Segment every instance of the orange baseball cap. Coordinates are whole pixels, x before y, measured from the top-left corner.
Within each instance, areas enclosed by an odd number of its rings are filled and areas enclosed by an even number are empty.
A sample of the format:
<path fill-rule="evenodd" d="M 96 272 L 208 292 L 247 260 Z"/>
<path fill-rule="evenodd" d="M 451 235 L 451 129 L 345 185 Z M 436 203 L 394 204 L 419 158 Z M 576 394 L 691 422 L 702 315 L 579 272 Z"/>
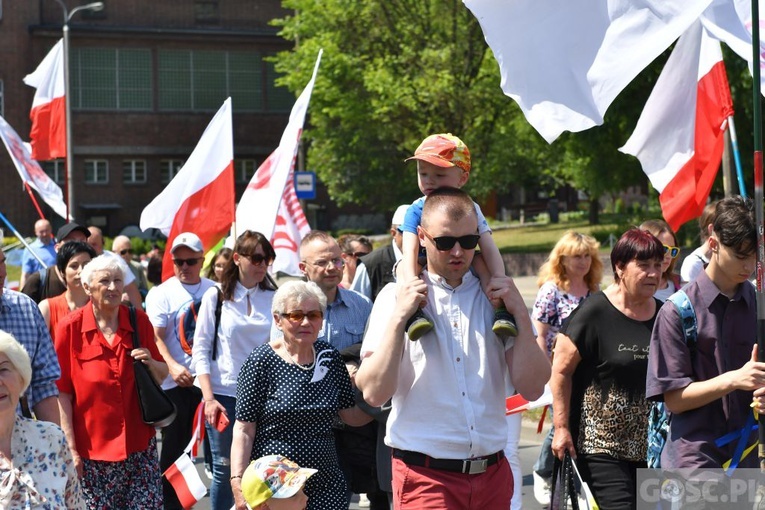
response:
<path fill-rule="evenodd" d="M 415 151 L 414 155 L 404 161 L 417 160 L 422 160 L 443 168 L 457 166 L 466 172 L 470 172 L 471 166 L 471 162 L 469 150 L 461 139 L 449 133 L 428 136 Z"/>

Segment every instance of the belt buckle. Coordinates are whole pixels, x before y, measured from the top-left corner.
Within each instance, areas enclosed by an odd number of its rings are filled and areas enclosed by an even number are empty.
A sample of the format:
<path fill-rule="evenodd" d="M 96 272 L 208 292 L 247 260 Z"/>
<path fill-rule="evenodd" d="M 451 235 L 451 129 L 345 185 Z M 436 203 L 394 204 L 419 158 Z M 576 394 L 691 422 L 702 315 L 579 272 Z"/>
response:
<path fill-rule="evenodd" d="M 488 466 L 488 459 L 484 458 L 485 459 L 469 460 L 463 460 L 463 473 L 471 474 L 478 474 L 483 473 L 487 470 Z"/>

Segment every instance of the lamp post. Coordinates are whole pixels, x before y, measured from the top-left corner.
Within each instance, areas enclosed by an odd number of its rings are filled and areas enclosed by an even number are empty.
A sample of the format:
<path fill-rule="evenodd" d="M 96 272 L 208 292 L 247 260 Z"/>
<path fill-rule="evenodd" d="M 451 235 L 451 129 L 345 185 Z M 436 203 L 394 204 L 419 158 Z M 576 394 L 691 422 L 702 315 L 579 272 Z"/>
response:
<path fill-rule="evenodd" d="M 65 109 L 66 147 L 65 169 L 66 175 L 67 199 L 67 215 L 75 216 L 73 169 L 71 114 L 70 82 L 69 59 L 69 22 L 76 12 L 86 10 L 90 10 L 95 12 L 103 10 L 104 6 L 103 2 L 95 2 L 75 7 L 70 13 L 62 0 L 55 0 L 61 6 L 64 16 L 63 21 L 63 29 L 64 75 Z"/>

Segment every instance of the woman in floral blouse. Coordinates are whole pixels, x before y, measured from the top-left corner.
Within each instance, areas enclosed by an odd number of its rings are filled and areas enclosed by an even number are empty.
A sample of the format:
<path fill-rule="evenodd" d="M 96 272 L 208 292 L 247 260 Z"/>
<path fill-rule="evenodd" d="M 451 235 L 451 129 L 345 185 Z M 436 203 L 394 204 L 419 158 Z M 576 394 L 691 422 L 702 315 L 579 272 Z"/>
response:
<path fill-rule="evenodd" d="M 29 356 L 23 347 L 8 333 L 0 330 L 0 508 L 29 509 L 34 508 L 57 509 L 84 509 L 80 485 L 71 454 L 64 435 L 59 427 L 49 422 L 35 421 L 18 416 L 16 410 L 20 397 L 29 385 L 32 371 Z"/>
<path fill-rule="evenodd" d="M 532 312 L 532 319 L 537 332 L 537 340 L 539 345 L 551 359 L 556 336 L 563 322 L 589 293 L 599 291 L 602 276 L 603 266 L 599 256 L 599 244 L 593 237 L 569 230 L 563 235 L 551 252 L 547 260 L 540 269 L 537 282 L 540 287 Z M 549 493 L 553 468 L 553 460 L 551 445 L 554 432 L 552 427 L 542 445 L 539 457 L 533 471 L 535 497 L 541 505 L 550 504 Z"/>

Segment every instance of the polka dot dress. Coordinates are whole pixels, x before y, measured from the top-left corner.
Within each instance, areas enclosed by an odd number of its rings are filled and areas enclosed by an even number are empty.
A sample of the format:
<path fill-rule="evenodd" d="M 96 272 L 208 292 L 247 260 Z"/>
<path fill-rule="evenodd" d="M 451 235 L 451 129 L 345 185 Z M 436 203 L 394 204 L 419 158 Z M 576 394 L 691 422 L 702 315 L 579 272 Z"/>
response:
<path fill-rule="evenodd" d="M 284 455 L 304 467 L 319 469 L 317 473 L 309 478 L 304 489 L 309 499 L 307 510 L 347 510 L 346 483 L 339 466 L 331 427 L 338 410 L 353 407 L 354 397 L 348 373 L 337 351 L 326 342 L 316 341 L 317 363 L 313 370 L 305 370 L 284 360 L 267 344 L 257 347 L 247 358 L 240 371 L 237 388 L 236 417 L 240 421 L 256 423 L 256 432 L 251 459 L 271 454 Z M 311 382 L 315 370 L 321 372 L 323 367 L 328 370 L 320 380 Z"/>

